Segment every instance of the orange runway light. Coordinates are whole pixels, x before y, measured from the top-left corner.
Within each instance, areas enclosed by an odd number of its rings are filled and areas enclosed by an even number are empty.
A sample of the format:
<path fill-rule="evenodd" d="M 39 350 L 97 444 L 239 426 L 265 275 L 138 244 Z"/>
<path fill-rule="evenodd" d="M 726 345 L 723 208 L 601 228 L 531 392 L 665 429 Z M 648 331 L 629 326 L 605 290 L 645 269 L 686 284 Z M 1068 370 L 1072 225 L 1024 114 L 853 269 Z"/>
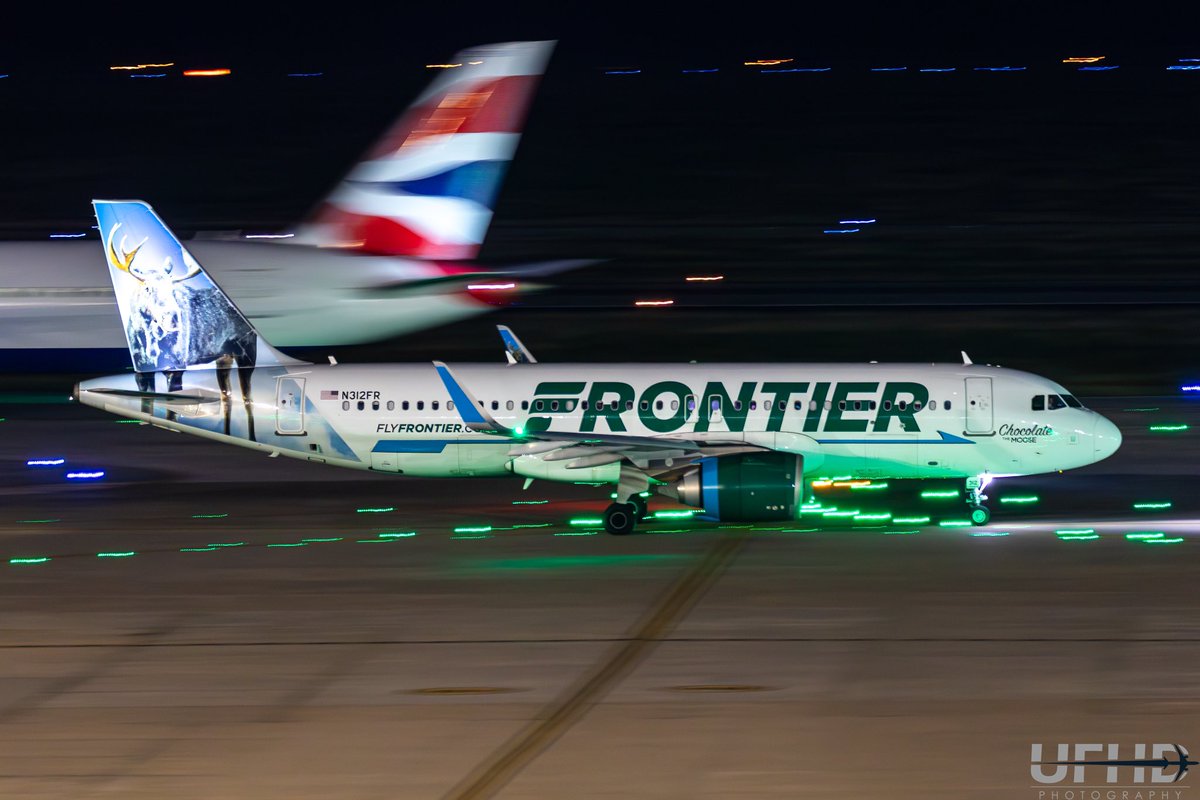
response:
<path fill-rule="evenodd" d="M 445 69 L 461 67 L 463 65 L 460 63 L 455 63 L 453 64 L 427 64 L 425 69 Z"/>
<path fill-rule="evenodd" d="M 164 68 L 174 66 L 176 62 L 168 62 L 166 63 L 150 63 L 134 65 L 114 65 L 109 67 L 110 70 L 139 70 L 149 68 Z"/>
<path fill-rule="evenodd" d="M 784 58 L 782 59 L 761 59 L 743 62 L 745 66 L 773 66 L 791 62 L 795 59 L 789 58 Z"/>
<path fill-rule="evenodd" d="M 202 69 L 184 70 L 183 75 L 186 77 L 208 77 L 225 76 L 231 74 L 231 70 L 227 68 L 220 68 L 216 69 Z"/>
<path fill-rule="evenodd" d="M 675 300 L 641 300 L 635 302 L 635 306 L 644 307 L 654 307 L 669 306 L 674 304 Z"/>
<path fill-rule="evenodd" d="M 1104 56 L 1096 56 L 1094 57 L 1070 57 L 1063 59 L 1062 63 L 1095 63 L 1107 58 Z"/>

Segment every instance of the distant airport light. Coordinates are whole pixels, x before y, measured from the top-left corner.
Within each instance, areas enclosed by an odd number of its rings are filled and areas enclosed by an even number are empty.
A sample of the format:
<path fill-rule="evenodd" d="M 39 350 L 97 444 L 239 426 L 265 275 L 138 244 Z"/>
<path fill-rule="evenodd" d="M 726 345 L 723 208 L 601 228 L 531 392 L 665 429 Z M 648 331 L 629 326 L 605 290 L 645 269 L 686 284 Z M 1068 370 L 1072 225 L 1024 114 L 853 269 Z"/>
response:
<path fill-rule="evenodd" d="M 1108 71 L 1118 69 L 1119 65 L 1093 65 L 1091 66 L 1082 66 L 1077 69 L 1080 71 Z"/>
<path fill-rule="evenodd" d="M 831 67 L 809 68 L 805 68 L 793 67 L 795 68 L 773 69 L 766 69 L 759 71 L 762 73 L 784 73 L 827 72 L 831 71 Z"/>
<path fill-rule="evenodd" d="M 296 233 L 283 233 L 281 234 L 245 234 L 243 238 L 250 239 L 285 239 L 294 237 Z"/>
<path fill-rule="evenodd" d="M 1200 58 L 1179 58 L 1178 61 L 1183 62 L 1200 62 Z"/>
<path fill-rule="evenodd" d="M 694 74 L 715 73 L 719 71 L 719 68 L 705 68 L 701 69 L 697 68 L 691 69 L 683 69 L 680 71 L 684 74 Z"/>
<path fill-rule="evenodd" d="M 140 73 L 127 76 L 133 78 L 162 78 L 167 77 L 167 73 Z"/>
<path fill-rule="evenodd" d="M 860 228 L 846 228 L 842 229 L 825 229 L 822 233 L 829 234 L 851 234 L 855 233 L 860 232 Z"/>
<path fill-rule="evenodd" d="M 227 68 L 216 68 L 212 69 L 202 69 L 184 70 L 183 75 L 186 77 L 210 77 L 227 76 L 231 74 L 231 70 Z"/>
<path fill-rule="evenodd" d="M 507 283 L 481 284 L 468 284 L 467 289 L 473 291 L 493 291 L 514 289 L 517 285 L 511 281 Z"/>
<path fill-rule="evenodd" d="M 1200 65 L 1171 65 L 1166 68 L 1167 70 L 1172 71 L 1187 71 L 1200 70 Z"/>
<path fill-rule="evenodd" d="M 468 61 L 467 64 L 470 65 L 479 65 L 485 62 L 482 60 L 475 60 L 473 61 Z"/>
<path fill-rule="evenodd" d="M 1200 384 L 1193 384 L 1181 386 L 1181 391 L 1186 392 L 1200 392 Z"/>
<path fill-rule="evenodd" d="M 620 70 L 605 70 L 604 74 L 609 75 L 626 75 L 639 74 L 643 71 L 640 69 L 624 69 Z"/>
<path fill-rule="evenodd" d="M 642 307 L 656 307 L 669 306 L 673 305 L 675 301 L 672 299 L 670 300 L 640 300 L 635 302 L 635 306 Z"/>
<path fill-rule="evenodd" d="M 1070 63 L 1074 64 L 1076 63 L 1091 64 L 1105 59 L 1105 56 L 1091 56 L 1087 57 L 1070 57 L 1063 59 L 1062 63 Z"/>
<path fill-rule="evenodd" d="M 118 65 L 110 66 L 109 69 L 114 71 L 119 70 L 135 71 L 150 68 L 166 68 L 174 66 L 176 62 L 166 62 L 164 63 L 148 63 L 133 65 Z"/>
<path fill-rule="evenodd" d="M 977 71 L 1002 72 L 1024 71 L 1028 68 L 1024 66 L 1017 67 L 1011 66 L 1004 66 L 1002 67 L 975 67 L 974 70 Z"/>
<path fill-rule="evenodd" d="M 859 225 L 872 224 L 876 222 L 876 218 L 871 218 L 869 219 L 851 219 L 839 220 L 839 224 L 844 225 Z"/>
<path fill-rule="evenodd" d="M 70 472 L 65 475 L 68 480 L 97 480 L 103 478 L 107 474 L 103 471 L 91 471 L 89 472 Z"/>
<path fill-rule="evenodd" d="M 908 67 L 904 66 L 898 67 L 886 67 L 870 68 L 870 72 L 892 72 L 907 71 Z"/>
<path fill-rule="evenodd" d="M 228 517 L 228 513 L 215 513 L 213 514 L 195 514 L 191 515 L 191 518 L 196 519 L 211 519 L 224 518 Z"/>
<path fill-rule="evenodd" d="M 745 66 L 773 66 L 791 62 L 795 59 L 789 58 L 784 58 L 782 59 L 759 59 L 752 61 L 743 62 Z"/>
<path fill-rule="evenodd" d="M 725 275 L 716 275 L 714 276 L 687 276 L 685 279 L 686 282 L 712 282 L 724 280 Z"/>
<path fill-rule="evenodd" d="M 4 74 L 0 74 L 0 79 L 9 78 L 10 76 L 10 74 L 6 74 L 8 73 Z"/>
<path fill-rule="evenodd" d="M 26 465 L 32 467 L 57 466 L 65 464 L 65 458 L 58 458 L 54 459 L 35 459 L 27 460 Z"/>
<path fill-rule="evenodd" d="M 956 71 L 956 67 L 950 67 L 948 68 L 923 68 L 918 71 L 926 73 L 932 73 L 951 72 Z"/>
<path fill-rule="evenodd" d="M 448 69 L 461 67 L 463 63 L 444 63 L 442 64 L 429 64 L 425 65 L 425 69 Z"/>
<path fill-rule="evenodd" d="M 323 76 L 324 72 L 310 72 L 306 73 L 288 73 L 287 77 L 307 78 L 310 77 L 319 77 Z"/>
<path fill-rule="evenodd" d="M 64 238 L 81 238 L 86 236 L 86 233 L 53 233 L 55 234 L 50 234 L 49 238 L 53 239 Z"/>

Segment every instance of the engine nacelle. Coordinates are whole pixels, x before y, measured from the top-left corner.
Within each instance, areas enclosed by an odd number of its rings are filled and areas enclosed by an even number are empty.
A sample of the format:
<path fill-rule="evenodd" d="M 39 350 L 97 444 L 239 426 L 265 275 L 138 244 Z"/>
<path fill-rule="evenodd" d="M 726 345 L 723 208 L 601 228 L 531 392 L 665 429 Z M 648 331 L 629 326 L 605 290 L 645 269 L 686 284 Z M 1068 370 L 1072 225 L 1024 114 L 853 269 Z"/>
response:
<path fill-rule="evenodd" d="M 698 469 L 684 476 L 675 486 L 680 503 L 705 509 L 705 517 L 722 521 L 747 521 L 792 520 L 798 518 L 803 500 L 803 456 L 776 452 L 762 452 L 701 459 Z"/>

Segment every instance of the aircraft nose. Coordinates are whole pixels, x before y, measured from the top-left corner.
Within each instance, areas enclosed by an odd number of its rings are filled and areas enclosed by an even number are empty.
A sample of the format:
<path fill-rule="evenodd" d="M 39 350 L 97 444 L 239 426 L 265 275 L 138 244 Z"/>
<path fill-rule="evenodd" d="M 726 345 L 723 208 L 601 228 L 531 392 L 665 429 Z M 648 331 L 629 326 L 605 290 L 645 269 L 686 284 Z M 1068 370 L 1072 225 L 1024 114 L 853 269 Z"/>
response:
<path fill-rule="evenodd" d="M 1093 440 L 1095 461 L 1100 461 L 1107 458 L 1115 453 L 1122 443 L 1122 434 L 1114 423 L 1097 413 L 1093 431 Z"/>

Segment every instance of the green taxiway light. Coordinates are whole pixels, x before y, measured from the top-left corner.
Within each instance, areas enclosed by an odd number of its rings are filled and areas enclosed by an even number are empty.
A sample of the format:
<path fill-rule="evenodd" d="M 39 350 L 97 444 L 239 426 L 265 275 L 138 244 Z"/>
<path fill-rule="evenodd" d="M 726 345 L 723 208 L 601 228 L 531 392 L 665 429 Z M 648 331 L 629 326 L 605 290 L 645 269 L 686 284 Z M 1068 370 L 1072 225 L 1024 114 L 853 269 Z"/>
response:
<path fill-rule="evenodd" d="M 692 510 L 664 510 L 653 513 L 654 519 L 671 519 L 690 518 L 696 513 Z"/>
<path fill-rule="evenodd" d="M 1039 502 L 1040 500 L 1039 496 L 1033 495 L 1027 496 L 1014 496 L 1002 497 L 999 502 L 1002 504 L 1034 504 Z"/>
<path fill-rule="evenodd" d="M 26 558 L 10 558 L 9 563 L 14 565 L 21 564 L 32 564 L 48 562 L 51 558 L 47 557 L 28 557 Z"/>
<path fill-rule="evenodd" d="M 356 509 L 356 513 L 386 513 L 395 511 L 396 507 L 369 507 L 367 508 L 362 508 Z"/>
<path fill-rule="evenodd" d="M 973 524 L 967 520 L 946 520 L 938 523 L 940 527 L 969 527 Z"/>
<path fill-rule="evenodd" d="M 1176 537 L 1174 538 L 1158 538 L 1142 540 L 1147 544 L 1176 544 L 1184 542 L 1183 537 Z"/>
<path fill-rule="evenodd" d="M 210 546 L 208 547 L 186 548 L 181 548 L 179 552 L 204 552 L 215 551 L 220 548 Z"/>
<path fill-rule="evenodd" d="M 492 531 L 492 526 L 459 527 L 454 528 L 453 532 L 457 534 L 462 533 L 488 533 Z"/>
<path fill-rule="evenodd" d="M 519 501 L 512 501 L 511 505 L 533 505 L 546 504 L 550 501 L 546 500 L 521 500 Z"/>
<path fill-rule="evenodd" d="M 750 524 L 742 524 L 736 525 L 730 524 L 728 525 L 719 525 L 717 529 L 749 529 L 754 527 Z"/>
<path fill-rule="evenodd" d="M 807 528 L 801 529 L 789 528 L 786 528 L 779 531 L 781 532 L 792 533 L 800 533 L 819 532 L 819 528 Z"/>
<path fill-rule="evenodd" d="M 946 499 L 959 497 L 959 492 L 956 490 L 928 490 L 921 492 L 920 496 L 924 499 Z"/>
<path fill-rule="evenodd" d="M 1181 432 L 1189 430 L 1189 426 L 1186 424 L 1161 424 L 1159 425 L 1152 425 L 1148 427 L 1151 432 Z"/>
<path fill-rule="evenodd" d="M 1081 535 L 1087 535 L 1094 534 L 1095 530 L 1091 528 L 1085 528 L 1081 529 L 1059 529 L 1055 530 L 1056 535 L 1062 536 Z"/>
<path fill-rule="evenodd" d="M 912 530 L 890 530 L 882 532 L 885 535 L 914 535 L 919 533 L 919 530 L 914 529 Z"/>
<path fill-rule="evenodd" d="M 883 483 L 859 484 L 850 485 L 851 491 L 874 490 L 882 490 L 888 488 L 888 482 L 881 482 Z"/>
<path fill-rule="evenodd" d="M 382 532 L 376 535 L 380 538 L 394 539 L 415 537 L 417 535 L 415 531 L 406 531 L 402 532 Z"/>
<path fill-rule="evenodd" d="M 861 513 L 859 510 L 842 511 L 832 510 L 823 512 L 823 516 L 830 517 L 844 518 L 847 517 L 853 517 Z"/>
<path fill-rule="evenodd" d="M 871 513 L 867 514 L 858 514 L 854 516 L 854 521 L 883 521 L 890 520 L 893 516 L 889 513 Z"/>
<path fill-rule="evenodd" d="M 604 524 L 603 518 L 589 518 L 576 518 L 569 520 L 569 524 L 576 527 L 589 526 L 589 527 L 600 526 Z"/>
<path fill-rule="evenodd" d="M 228 513 L 222 513 L 220 514 L 195 514 L 191 515 L 191 518 L 196 519 L 211 519 L 224 518 L 228 517 Z"/>
<path fill-rule="evenodd" d="M 1095 540 L 1100 538 L 1100 536 L 1096 534 L 1092 534 L 1088 535 L 1075 535 L 1059 536 L 1059 540 L 1064 541 L 1078 541 Z"/>
<path fill-rule="evenodd" d="M 324 537 L 322 538 L 307 538 L 300 540 L 305 543 L 322 543 L 343 541 L 345 537 Z M 380 536 L 386 536 L 390 534 L 380 534 Z"/>
<path fill-rule="evenodd" d="M 18 524 L 44 524 L 58 522 L 62 520 L 58 518 L 52 518 L 48 519 L 33 519 L 17 520 Z"/>
<path fill-rule="evenodd" d="M 920 517 L 894 517 L 892 521 L 898 524 L 927 524 L 932 520 L 927 516 L 922 516 Z"/>
<path fill-rule="evenodd" d="M 266 547 L 271 548 L 283 548 L 302 547 L 307 545 L 303 542 L 299 542 L 297 543 L 277 543 L 267 544 Z"/>
<path fill-rule="evenodd" d="M 1008 532 L 979 531 L 981 532 L 972 532 L 970 536 L 979 538 L 1000 537 L 1006 537 L 1011 534 Z"/>
<path fill-rule="evenodd" d="M 1139 503 L 1134 503 L 1132 507 L 1136 510 L 1155 510 L 1168 509 L 1172 508 L 1172 502 L 1143 502 Z"/>
<path fill-rule="evenodd" d="M 598 535 L 600 531 L 592 530 L 590 531 L 569 531 L 554 533 L 553 536 L 589 536 Z"/>
<path fill-rule="evenodd" d="M 96 557 L 101 558 L 121 558 L 135 556 L 137 552 L 133 551 L 127 551 L 125 552 L 101 552 L 96 554 Z"/>
<path fill-rule="evenodd" d="M 539 523 L 535 524 L 519 524 L 511 526 L 512 529 L 520 529 L 541 528 L 550 527 L 550 523 Z"/>
<path fill-rule="evenodd" d="M 243 541 L 239 542 L 215 543 L 209 543 L 208 547 L 220 548 L 245 546 L 247 543 Z"/>
<path fill-rule="evenodd" d="M 1160 539 L 1166 535 L 1162 532 L 1132 532 L 1125 534 L 1125 538 L 1131 540 L 1139 540 Z"/>
<path fill-rule="evenodd" d="M 122 419 L 114 421 L 117 424 L 141 424 L 141 420 L 131 419 Z"/>
<path fill-rule="evenodd" d="M 1143 408 L 1128 408 L 1122 410 L 1128 412 L 1155 412 L 1161 409 L 1158 407 L 1147 407 Z"/>

